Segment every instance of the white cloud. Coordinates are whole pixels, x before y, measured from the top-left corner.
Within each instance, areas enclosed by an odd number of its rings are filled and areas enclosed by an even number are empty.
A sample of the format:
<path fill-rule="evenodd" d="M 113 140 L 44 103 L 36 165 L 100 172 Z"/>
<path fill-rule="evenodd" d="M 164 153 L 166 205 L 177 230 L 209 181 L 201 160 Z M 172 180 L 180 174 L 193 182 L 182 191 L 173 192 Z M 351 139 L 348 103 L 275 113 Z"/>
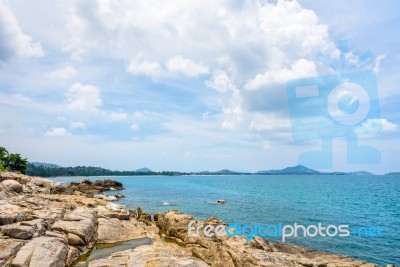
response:
<path fill-rule="evenodd" d="M 120 110 L 113 112 L 109 115 L 109 116 L 112 121 L 117 121 L 126 120 L 128 116 L 127 115 L 124 111 Z"/>
<path fill-rule="evenodd" d="M 139 124 L 135 123 L 134 123 L 129 127 L 133 130 L 138 130 L 140 128 Z"/>
<path fill-rule="evenodd" d="M 205 65 L 198 64 L 188 59 L 184 58 L 180 56 L 175 56 L 167 61 L 166 66 L 167 70 L 172 73 L 177 73 L 182 74 L 189 77 L 194 77 L 208 73 L 208 69 Z"/>
<path fill-rule="evenodd" d="M 52 129 L 47 131 L 45 134 L 46 136 L 53 137 L 64 137 L 69 136 L 72 134 L 70 133 L 64 128 L 52 128 Z"/>
<path fill-rule="evenodd" d="M 11 57 L 15 56 L 22 57 L 40 57 L 44 55 L 44 52 L 39 42 L 33 42 L 30 36 L 24 33 L 21 28 L 16 18 L 12 12 L 5 4 L 3 1 L 0 1 L 0 61 L 4 61 Z"/>
<path fill-rule="evenodd" d="M 211 79 L 206 81 L 205 83 L 208 87 L 213 88 L 219 92 L 222 93 L 228 92 L 226 91 L 230 90 L 234 90 L 235 88 L 234 84 L 232 82 L 225 71 L 217 70 L 213 72 L 212 77 Z"/>
<path fill-rule="evenodd" d="M 159 76 L 162 72 L 162 70 L 161 65 L 157 62 L 145 60 L 141 61 L 137 60 L 134 60 L 129 63 L 127 67 L 127 71 L 133 74 L 138 75 L 143 75 L 153 77 Z"/>
<path fill-rule="evenodd" d="M 303 77 L 312 77 L 317 75 L 317 71 L 315 63 L 304 59 L 301 59 L 293 63 L 293 64 L 289 69 L 285 68 L 277 70 L 269 70 L 262 74 L 258 74 L 244 86 L 248 90 L 253 90 L 258 89 L 265 85 L 268 86 L 276 84 L 285 84 L 287 81 Z"/>
<path fill-rule="evenodd" d="M 55 70 L 49 73 L 48 72 L 48 76 L 54 79 L 66 79 L 70 78 L 74 76 L 78 73 L 76 69 L 72 66 L 68 66 L 58 69 Z"/>
<path fill-rule="evenodd" d="M 102 105 L 102 101 L 100 91 L 100 89 L 93 85 L 84 85 L 80 83 L 74 83 L 71 87 L 66 94 L 67 98 L 68 105 L 68 109 L 74 111 L 87 111 L 92 112 L 98 110 L 98 107 Z"/>
<path fill-rule="evenodd" d="M 361 126 L 355 127 L 354 132 L 361 138 L 369 138 L 377 136 L 381 132 L 385 133 L 390 132 L 396 132 L 398 129 L 398 125 L 395 124 L 391 122 L 384 118 L 378 119 L 379 118 L 375 119 L 369 119 L 361 124 Z"/>
<path fill-rule="evenodd" d="M 328 56 L 336 55 L 337 50 L 329 38 L 328 27 L 320 23 L 317 16 L 313 11 L 305 9 L 296 1 L 279 0 L 277 4 L 255 1 L 243 1 L 240 5 L 236 2 L 207 0 L 199 2 L 174 0 L 161 2 L 155 0 L 143 1 L 136 0 L 100 1 L 89 0 L 84 2 L 76 0 L 72 1 L 70 30 L 72 36 L 69 41 L 71 54 L 77 53 L 83 56 L 104 55 L 114 59 L 128 61 L 126 72 L 156 78 L 159 82 L 170 81 L 171 76 L 179 82 L 180 76 L 193 77 L 200 77 L 206 86 L 212 88 L 225 95 L 219 100 L 220 118 L 225 128 L 232 128 L 240 124 L 244 124 L 242 118 L 245 113 L 250 112 L 256 102 L 261 110 L 278 103 L 277 98 L 282 96 L 281 90 L 271 90 L 271 88 L 282 88 L 287 80 L 301 77 L 318 75 L 318 69 L 314 63 L 316 54 L 320 52 Z M 263 93 L 268 92 L 269 97 L 259 105 L 262 94 L 248 94 L 249 89 Z"/>
<path fill-rule="evenodd" d="M 77 122 L 73 121 L 71 122 L 69 127 L 72 129 L 82 129 L 86 128 L 86 124 L 82 122 L 77 121 L 79 122 Z"/>

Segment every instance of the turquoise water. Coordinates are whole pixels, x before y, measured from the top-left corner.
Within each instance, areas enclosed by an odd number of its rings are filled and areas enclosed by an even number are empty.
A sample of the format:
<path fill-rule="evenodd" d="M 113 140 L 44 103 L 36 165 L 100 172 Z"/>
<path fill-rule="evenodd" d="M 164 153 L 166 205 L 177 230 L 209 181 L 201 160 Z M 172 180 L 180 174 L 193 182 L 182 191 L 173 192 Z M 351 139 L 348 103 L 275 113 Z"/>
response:
<path fill-rule="evenodd" d="M 400 176 L 292 176 L 280 175 L 276 176 L 244 175 L 241 176 L 178 176 L 174 177 L 160 176 L 128 177 L 108 177 L 122 182 L 126 189 L 120 192 L 127 197 L 118 202 L 133 208 L 140 205 L 147 212 L 161 212 L 171 209 L 177 209 L 204 220 L 209 216 L 216 216 L 228 223 L 255 224 L 260 223 L 264 225 L 273 224 L 288 224 L 317 225 L 319 222 L 326 226 L 330 224 L 339 225 L 348 223 L 350 230 L 359 227 L 382 227 L 383 237 L 361 237 L 352 235 L 348 237 L 289 237 L 286 242 L 308 246 L 314 248 L 352 256 L 382 265 L 387 264 L 400 264 Z M 57 178 L 57 180 L 66 182 L 83 179 L 81 176 L 72 178 Z M 225 199 L 228 203 L 224 205 L 214 203 L 219 199 Z M 102 179 L 107 177 L 91 177 L 90 180 Z"/>

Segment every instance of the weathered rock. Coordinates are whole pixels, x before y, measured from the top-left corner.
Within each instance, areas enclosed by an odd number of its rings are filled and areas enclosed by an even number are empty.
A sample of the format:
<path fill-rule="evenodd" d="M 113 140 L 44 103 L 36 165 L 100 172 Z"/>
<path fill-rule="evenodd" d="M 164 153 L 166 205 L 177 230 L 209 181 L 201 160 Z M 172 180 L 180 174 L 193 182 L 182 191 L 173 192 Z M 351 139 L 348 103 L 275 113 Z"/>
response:
<path fill-rule="evenodd" d="M 129 213 L 125 212 L 107 211 L 100 211 L 98 214 L 99 217 L 114 218 L 116 218 L 120 220 L 130 220 L 131 217 Z"/>
<path fill-rule="evenodd" d="M 113 180 L 105 179 L 107 180 L 103 180 L 102 186 L 104 189 L 105 190 L 110 190 L 110 188 L 112 188 L 116 190 L 120 190 L 124 189 L 124 188 L 121 182 L 120 182 Z"/>
<path fill-rule="evenodd" d="M 13 223 L 15 224 L 11 224 L 4 226 L 1 227 L 1 233 L 8 236 L 12 238 L 21 239 L 28 239 L 32 237 L 35 233 L 35 229 L 34 228 L 30 226 L 24 226 L 19 224 L 21 223 Z"/>
<path fill-rule="evenodd" d="M 28 243 L 23 246 L 18 252 L 12 262 L 13 267 L 58 267 L 65 266 L 65 262 L 67 257 L 68 251 L 67 245 L 62 242 L 58 238 L 42 236 L 34 239 Z"/>
<path fill-rule="evenodd" d="M 67 234 L 70 233 L 74 234 L 81 238 L 85 243 L 85 244 L 89 244 L 94 241 L 94 239 L 96 224 L 97 215 L 96 211 L 92 209 L 82 208 L 78 208 L 69 214 L 65 216 L 63 220 L 56 221 L 51 227 L 51 230 L 56 231 L 63 232 Z"/>
<path fill-rule="evenodd" d="M 0 239 L 0 266 L 8 266 L 14 256 L 25 243 L 25 241 L 13 239 Z"/>
<path fill-rule="evenodd" d="M 72 188 L 70 188 L 69 184 L 60 182 L 54 182 L 51 187 L 50 192 L 53 194 L 72 194 L 73 192 Z"/>
<path fill-rule="evenodd" d="M 146 227 L 146 225 L 133 219 L 129 220 L 121 220 L 114 218 L 98 218 L 98 236 L 97 243 L 113 243 L 125 241 L 138 238 L 142 238 L 147 236 L 151 236 L 157 233 L 158 229 L 155 227 Z"/>
<path fill-rule="evenodd" d="M 4 186 L 13 191 L 17 193 L 21 193 L 22 191 L 22 186 L 18 181 L 12 180 L 5 180 L 1 182 Z"/>
<path fill-rule="evenodd" d="M 197 258 L 192 257 L 189 253 L 180 247 L 175 244 L 160 242 L 156 242 L 151 245 L 139 246 L 134 251 L 130 253 L 130 259 L 127 266 L 131 267 L 138 266 L 149 266 L 172 267 L 181 267 L 186 266 L 199 267 L 203 267 L 210 266 L 203 261 Z"/>
<path fill-rule="evenodd" d="M 130 258 L 130 254 L 132 250 L 124 250 L 126 251 L 122 251 L 111 254 L 110 256 L 105 259 L 100 259 L 89 262 L 88 267 L 104 267 L 108 266 L 119 267 L 127 267 Z"/>
<path fill-rule="evenodd" d="M 78 236 L 72 233 L 68 233 L 67 236 L 68 240 L 68 244 L 71 245 L 77 246 L 81 246 L 85 245 L 85 242 Z"/>
<path fill-rule="evenodd" d="M 210 265 L 218 267 L 226 267 L 265 266 L 331 266 L 345 266 L 350 267 L 371 266 L 375 265 L 352 259 L 347 257 L 295 246 L 287 244 L 281 244 L 273 245 L 258 237 L 254 238 L 251 242 L 246 242 L 245 237 L 237 237 L 219 236 L 205 237 L 202 233 L 198 236 L 194 233 L 188 236 L 188 226 L 189 222 L 194 221 L 196 226 L 203 225 L 220 225 L 224 223 L 216 218 L 211 218 L 203 222 L 197 220 L 189 215 L 181 213 L 177 211 L 170 211 L 160 215 L 157 222 L 156 222 L 160 229 L 166 232 L 166 236 L 185 246 L 192 254 L 201 259 Z"/>
<path fill-rule="evenodd" d="M 4 225 L 9 224 L 26 220 L 29 214 L 29 209 L 15 205 L 9 203 L 2 200 L 0 200 L 0 225 Z"/>
<path fill-rule="evenodd" d="M 69 246 L 69 249 L 66 261 L 66 265 L 69 266 L 70 266 L 78 259 L 80 255 L 80 251 L 76 248 L 71 246 Z"/>

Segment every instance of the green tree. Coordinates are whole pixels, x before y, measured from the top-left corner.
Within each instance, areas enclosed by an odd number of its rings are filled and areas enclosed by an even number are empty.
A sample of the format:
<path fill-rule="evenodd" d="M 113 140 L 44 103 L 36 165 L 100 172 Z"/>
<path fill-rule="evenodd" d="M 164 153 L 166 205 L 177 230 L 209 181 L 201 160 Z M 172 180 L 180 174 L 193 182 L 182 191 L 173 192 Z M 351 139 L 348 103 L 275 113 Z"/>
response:
<path fill-rule="evenodd" d="M 24 174 L 26 173 L 27 163 L 28 165 L 28 160 L 25 158 L 23 158 L 18 154 L 9 153 L 4 147 L 0 147 L 0 171 L 8 170 L 13 171 L 20 172 Z"/>

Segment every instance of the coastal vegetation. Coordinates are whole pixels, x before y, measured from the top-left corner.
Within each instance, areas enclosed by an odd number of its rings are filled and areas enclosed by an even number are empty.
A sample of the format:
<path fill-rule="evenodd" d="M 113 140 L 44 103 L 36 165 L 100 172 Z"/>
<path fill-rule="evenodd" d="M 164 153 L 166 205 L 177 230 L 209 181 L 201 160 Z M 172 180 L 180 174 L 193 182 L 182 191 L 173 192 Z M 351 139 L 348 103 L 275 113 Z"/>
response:
<path fill-rule="evenodd" d="M 0 147 L 0 171 L 10 171 L 19 172 L 25 174 L 26 172 L 28 161 L 26 158 L 22 158 L 20 154 L 9 153 L 4 147 Z"/>

